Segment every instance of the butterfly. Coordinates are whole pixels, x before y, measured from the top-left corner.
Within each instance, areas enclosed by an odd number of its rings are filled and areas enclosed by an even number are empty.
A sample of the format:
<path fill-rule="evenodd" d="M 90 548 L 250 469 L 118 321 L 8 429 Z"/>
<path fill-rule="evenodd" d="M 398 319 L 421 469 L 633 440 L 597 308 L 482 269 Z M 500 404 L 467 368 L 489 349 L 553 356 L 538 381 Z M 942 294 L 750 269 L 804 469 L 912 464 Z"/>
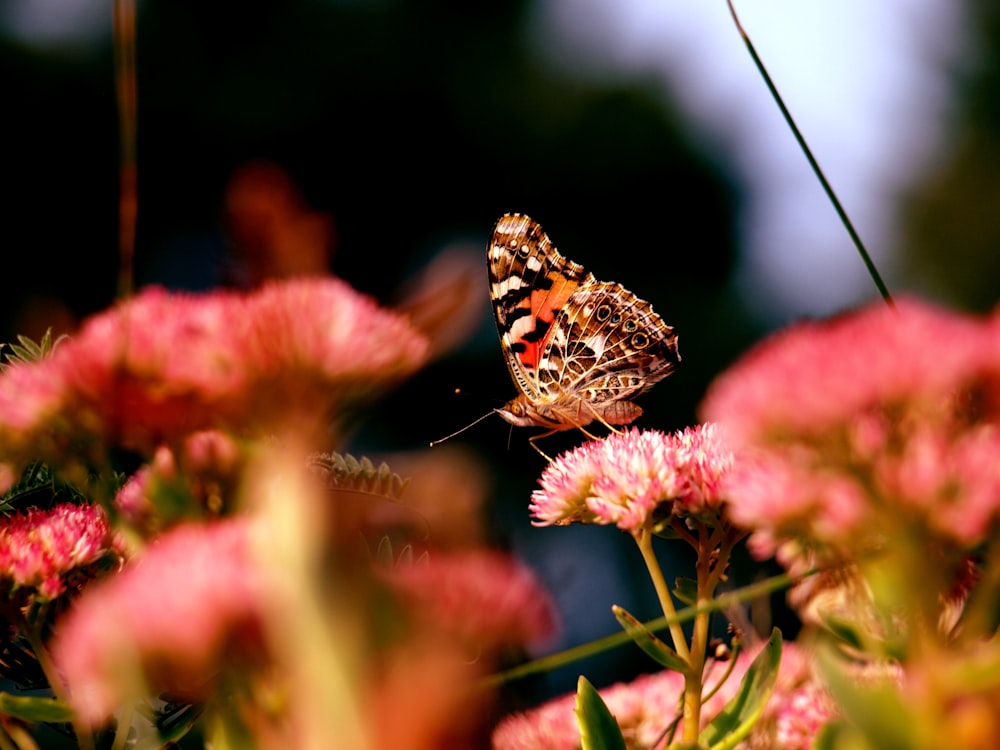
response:
<path fill-rule="evenodd" d="M 537 451 L 534 441 L 559 431 L 577 428 L 593 438 L 583 427 L 595 421 L 610 427 L 632 423 L 643 411 L 631 400 L 670 374 L 679 362 L 676 334 L 646 302 L 616 283 L 599 281 L 582 266 L 560 255 L 541 226 L 526 215 L 512 213 L 503 215 L 495 225 L 488 249 L 488 267 L 491 297 L 502 349 L 511 376 L 519 394 L 495 412 L 512 425 L 542 427 L 548 431 L 529 439 Z"/>

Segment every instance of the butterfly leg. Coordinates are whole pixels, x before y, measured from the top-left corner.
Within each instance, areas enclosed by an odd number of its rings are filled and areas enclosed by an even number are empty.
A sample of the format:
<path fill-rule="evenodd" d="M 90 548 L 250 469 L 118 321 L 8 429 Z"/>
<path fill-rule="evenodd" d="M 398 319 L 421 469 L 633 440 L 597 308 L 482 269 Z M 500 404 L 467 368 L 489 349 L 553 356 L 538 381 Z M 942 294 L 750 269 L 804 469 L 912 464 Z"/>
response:
<path fill-rule="evenodd" d="M 551 463 L 553 459 L 541 450 L 537 445 L 535 441 L 555 434 L 558 430 L 550 430 L 550 431 L 533 436 L 528 439 L 528 441 L 532 448 L 538 452 L 541 456 Z"/>

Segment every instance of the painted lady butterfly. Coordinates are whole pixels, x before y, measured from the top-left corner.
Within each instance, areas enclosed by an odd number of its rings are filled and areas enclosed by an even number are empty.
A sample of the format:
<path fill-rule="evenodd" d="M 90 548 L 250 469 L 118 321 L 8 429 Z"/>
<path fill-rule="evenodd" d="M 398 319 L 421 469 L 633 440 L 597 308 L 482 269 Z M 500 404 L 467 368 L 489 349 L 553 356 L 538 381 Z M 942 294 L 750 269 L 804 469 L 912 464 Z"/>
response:
<path fill-rule="evenodd" d="M 523 214 L 507 214 L 498 219 L 487 251 L 491 294 L 501 345 L 511 375 L 520 393 L 497 412 L 512 425 L 545 427 L 549 431 L 531 438 L 531 442 L 565 429 L 582 428 L 594 421 L 610 426 L 632 423 L 643 411 L 630 400 L 669 375 L 680 360 L 675 333 L 652 309 L 651 305 L 616 283 L 598 281 L 581 266 L 561 256 L 539 224 Z"/>

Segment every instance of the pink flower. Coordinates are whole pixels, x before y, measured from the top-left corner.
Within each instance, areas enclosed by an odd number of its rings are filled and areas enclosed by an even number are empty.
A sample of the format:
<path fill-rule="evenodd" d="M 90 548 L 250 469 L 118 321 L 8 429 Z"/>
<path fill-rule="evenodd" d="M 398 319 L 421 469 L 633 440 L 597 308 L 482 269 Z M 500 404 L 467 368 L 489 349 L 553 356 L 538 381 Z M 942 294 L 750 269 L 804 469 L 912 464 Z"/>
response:
<path fill-rule="evenodd" d="M 51 357 L 35 363 L 10 367 L 0 375 L 0 450 L 23 459 L 40 458 L 56 461 L 65 456 L 67 445 L 88 456 L 88 441 L 103 441 L 148 452 L 200 429 L 274 429 L 276 421 L 305 416 L 325 419 L 347 399 L 376 391 L 412 372 L 424 359 L 427 342 L 404 318 L 378 307 L 375 302 L 333 278 L 271 283 L 248 295 L 222 292 L 200 295 L 170 293 L 149 288 L 131 300 L 86 321 L 77 336 L 58 347 Z"/>
<path fill-rule="evenodd" d="M 729 437 L 741 444 L 798 435 L 821 436 L 832 427 L 843 425 L 845 416 L 859 414 L 872 407 L 898 403 L 928 403 L 933 407 L 989 367 L 998 367 L 998 346 L 988 346 L 989 331 L 982 322 L 938 309 L 912 299 L 901 299 L 894 310 L 879 302 L 857 312 L 826 321 L 797 324 L 763 342 L 714 381 L 700 409 L 703 418 L 723 424 Z"/>
<path fill-rule="evenodd" d="M 784 750 L 810 750 L 813 746 L 813 741 L 824 724 L 840 714 L 828 692 L 814 684 L 808 684 L 787 695 L 779 695 L 777 704 L 772 710 L 774 717 L 774 730 L 772 742 L 763 746 Z"/>
<path fill-rule="evenodd" d="M 678 672 L 665 671 L 643 676 L 630 683 L 617 683 L 599 691 L 602 698 L 616 719 L 630 748 L 662 748 L 666 744 L 657 742 L 677 713 L 684 686 L 683 676 Z M 582 745 L 575 711 L 576 695 L 571 693 L 555 699 L 533 710 L 508 716 L 495 729 L 492 738 L 492 750 L 578 750 Z"/>
<path fill-rule="evenodd" d="M 600 690 L 600 695 L 619 724 L 628 747 L 652 750 L 666 748 L 664 732 L 677 715 L 684 686 L 684 676 L 674 671 L 664 671 L 640 677 L 630 683 L 619 683 Z M 533 710 L 508 716 L 495 728 L 492 739 L 492 750 L 579 750 L 581 743 L 575 710 L 575 694 L 567 694 Z M 784 732 L 790 740 L 799 741 L 795 729 L 812 721 L 818 714 L 813 704 L 801 700 L 794 706 L 789 705 L 791 695 L 808 685 L 803 659 L 799 658 L 794 644 L 786 644 L 777 686 L 761 723 L 767 724 L 769 715 L 783 716 Z M 741 679 L 752 659 L 748 653 L 742 653 L 733 673 L 719 691 L 706 702 L 702 714 L 705 723 L 711 720 L 736 693 Z M 711 686 L 723 675 L 725 664 L 714 663 L 707 670 L 705 684 Z M 779 744 L 769 745 L 754 736 L 750 746 L 784 748 Z M 802 708 L 801 714 L 794 711 L 795 707 Z M 794 744 L 788 748 L 808 747 Z M 678 727 L 677 738 L 682 730 Z"/>
<path fill-rule="evenodd" d="M 155 506 L 149 496 L 150 485 L 153 480 L 153 471 L 151 466 L 147 465 L 140 468 L 128 478 L 118 491 L 114 500 L 115 509 L 130 526 L 141 528 L 149 526 L 155 516 Z"/>
<path fill-rule="evenodd" d="M 472 551 L 461 553 L 431 553 L 425 562 L 407 566 L 399 565 L 381 575 L 417 623 L 477 648 L 493 649 L 502 646 L 524 646 L 537 644 L 553 634 L 556 628 L 555 609 L 547 593 L 530 570 L 510 557 L 499 553 L 482 551 Z"/>
<path fill-rule="evenodd" d="M 741 467 L 727 478 L 731 518 L 756 532 L 752 543 L 761 551 L 772 550 L 784 539 L 800 538 L 826 549 L 834 560 L 851 558 L 882 546 L 895 535 L 920 533 L 959 554 L 987 540 L 1000 521 L 1000 469 L 995 458 L 1000 448 L 1000 314 L 986 321 L 951 313 L 905 298 L 894 311 L 881 303 L 828 322 L 799 324 L 763 343 L 715 381 L 702 406 L 702 413 L 720 424 L 738 448 Z"/>
<path fill-rule="evenodd" d="M 106 514 L 99 506 L 64 503 L 47 510 L 36 508 L 4 518 L 0 524 L 0 583 L 8 596 L 19 598 L 28 595 L 43 601 L 50 601 L 94 575 L 99 569 L 118 566 L 123 558 L 123 544 L 111 530 Z"/>
<path fill-rule="evenodd" d="M 261 585 L 252 565 L 247 523 L 240 519 L 205 525 L 183 525 L 163 535 L 142 558 L 106 582 L 87 591 L 58 623 L 52 648 L 53 656 L 69 687 L 73 706 L 84 723 L 95 726 L 102 724 L 124 699 L 144 694 L 146 687 L 187 699 L 205 698 L 222 666 L 253 655 L 261 646 Z"/>
<path fill-rule="evenodd" d="M 732 465 L 732 455 L 723 444 L 714 425 L 706 424 L 670 435 L 655 431 L 632 430 L 583 445 L 559 457 L 546 468 L 540 480 L 541 488 L 533 493 L 530 509 L 538 525 L 566 524 L 575 521 L 616 525 L 623 530 L 635 533 L 651 519 L 655 510 L 664 509 L 678 516 L 716 517 L 724 500 L 722 480 Z"/>

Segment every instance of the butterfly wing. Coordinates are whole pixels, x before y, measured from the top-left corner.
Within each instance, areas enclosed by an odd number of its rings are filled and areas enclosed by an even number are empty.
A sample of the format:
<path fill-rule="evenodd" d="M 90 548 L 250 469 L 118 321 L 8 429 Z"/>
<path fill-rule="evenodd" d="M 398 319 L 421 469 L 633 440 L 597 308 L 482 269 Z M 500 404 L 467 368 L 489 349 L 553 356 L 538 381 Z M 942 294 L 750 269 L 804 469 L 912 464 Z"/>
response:
<path fill-rule="evenodd" d="M 629 400 L 648 389 L 671 373 L 679 361 L 676 335 L 648 303 L 616 283 L 592 281 L 581 285 L 570 297 L 557 318 L 549 344 L 550 350 L 545 360 L 547 367 L 540 372 L 543 385 L 550 379 L 564 392 L 583 399 L 601 412 L 600 404 Z"/>
<path fill-rule="evenodd" d="M 488 253 L 488 270 L 495 316 L 505 358 L 512 378 L 524 396 L 534 403 L 549 392 L 552 380 L 548 374 L 547 353 L 551 348 L 553 335 L 557 332 L 564 308 L 575 293 L 582 287 L 594 283 L 594 278 L 579 265 L 561 256 L 539 224 L 525 215 L 507 214 L 500 218 L 494 228 Z"/>

